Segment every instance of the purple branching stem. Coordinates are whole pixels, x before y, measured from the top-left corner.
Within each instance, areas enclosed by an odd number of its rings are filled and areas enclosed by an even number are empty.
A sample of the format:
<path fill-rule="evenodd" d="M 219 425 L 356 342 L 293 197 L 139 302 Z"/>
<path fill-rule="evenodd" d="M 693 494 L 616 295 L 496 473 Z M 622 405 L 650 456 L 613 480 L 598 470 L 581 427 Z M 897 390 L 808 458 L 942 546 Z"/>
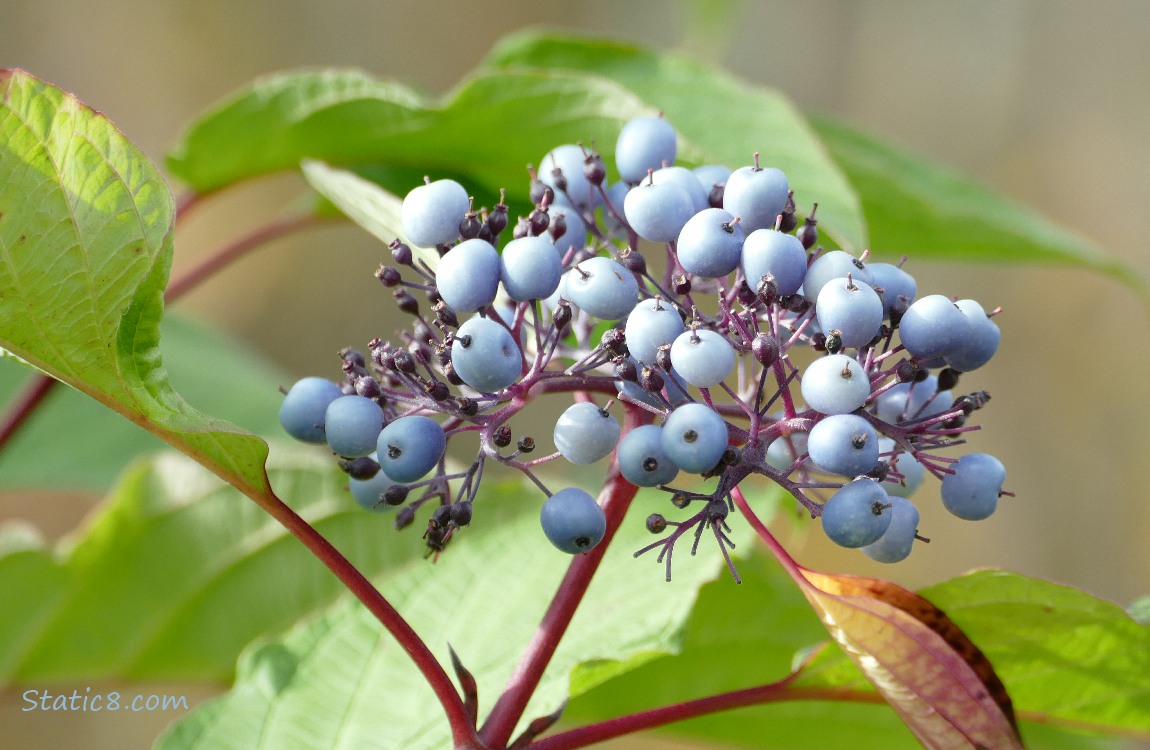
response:
<path fill-rule="evenodd" d="M 589 552 L 574 558 L 550 603 L 532 639 L 480 731 L 481 740 L 489 747 L 505 747 L 509 740 L 586 591 L 626 513 L 637 491 L 636 487 L 622 478 L 614 458 L 599 499 L 607 519 L 607 528 L 602 542 Z M 624 429 L 628 430 L 646 421 L 643 413 L 627 408 Z"/>
<path fill-rule="evenodd" d="M 777 682 L 745 689 L 728 692 L 655 708 L 576 728 L 534 741 L 530 746 L 531 750 L 575 750 L 637 732 L 654 729 L 678 722 L 733 709 L 786 701 L 844 701 L 866 703 L 881 703 L 883 699 L 876 692 L 834 687 L 794 687 L 790 685 L 799 673 L 794 673 Z"/>

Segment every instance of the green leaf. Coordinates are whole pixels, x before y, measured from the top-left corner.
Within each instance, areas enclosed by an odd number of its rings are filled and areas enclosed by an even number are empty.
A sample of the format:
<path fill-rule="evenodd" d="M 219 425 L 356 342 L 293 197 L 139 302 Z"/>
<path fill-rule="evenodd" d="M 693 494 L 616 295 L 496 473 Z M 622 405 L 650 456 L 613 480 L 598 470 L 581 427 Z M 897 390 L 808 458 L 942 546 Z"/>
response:
<path fill-rule="evenodd" d="M 685 57 L 661 53 L 615 41 L 589 39 L 555 33 L 528 31 L 509 36 L 496 47 L 483 64 L 492 69 L 576 70 L 605 77 L 623 85 L 651 108 L 663 112 L 680 134 L 681 159 L 689 164 L 722 163 L 733 168 L 751 164 L 752 153 L 760 152 L 762 164 L 783 169 L 801 206 L 818 201 L 819 228 L 835 239 L 842 248 L 858 252 L 867 245 L 867 228 L 857 195 L 801 114 L 780 92 L 743 82 L 726 73 Z M 613 154 L 614 141 L 595 144 L 604 155 Z"/>
<path fill-rule="evenodd" d="M 440 706 L 403 652 L 361 605 L 349 600 L 316 620 L 296 628 L 283 639 L 256 645 L 242 656 L 235 688 L 221 700 L 207 705 L 176 725 L 158 744 L 160 748 L 314 748 L 401 747 L 410 750 L 450 747 L 450 734 Z M 450 643 L 478 682 L 481 708 L 490 708 L 534 631 L 570 559 L 550 546 L 540 532 L 537 512 L 512 512 L 497 523 L 490 522 L 493 506 L 524 511 L 520 486 L 486 487 L 474 524 L 434 566 L 422 560 L 389 570 L 381 577 L 383 594 L 403 613 L 444 664 L 450 664 L 446 645 Z M 636 562 L 631 553 L 649 537 L 639 519 L 629 518 L 622 526 L 526 712 L 526 720 L 553 712 L 568 694 L 569 673 L 578 663 L 611 661 L 613 673 L 622 673 L 660 654 L 675 651 L 698 588 L 722 566 L 718 553 L 681 565 L 672 584 L 663 584 L 657 570 Z M 570 689 L 585 690 L 590 682 L 575 680 Z M 636 502 L 640 507 L 653 498 L 640 496 Z"/>
<path fill-rule="evenodd" d="M 72 388 L 57 387 L 0 453 L 0 488 L 68 489 L 106 492 L 126 466 L 138 455 L 165 447 L 161 440 Z M 276 386 L 289 386 L 292 378 L 252 349 L 222 332 L 185 316 L 168 314 L 160 324 L 165 358 L 180 392 L 207 411 L 263 436 L 279 436 L 278 410 L 282 398 Z M 0 403 L 9 403 L 25 386 L 35 372 L 11 358 L 0 359 Z"/>
<path fill-rule="evenodd" d="M 189 459 L 169 451 L 136 464 L 126 471 L 97 516 L 74 536 L 51 550 L 29 544 L 0 544 L 0 594 L 4 601 L 21 603 L 0 618 L 0 682 L 91 679 L 224 680 L 231 676 L 237 654 L 256 637 L 283 629 L 346 593 L 340 582 L 273 518 Z M 420 557 L 423 546 L 418 533 L 395 533 L 392 515 L 363 512 L 346 490 L 346 478 L 323 451 L 278 444 L 269 461 L 269 476 L 277 492 L 368 576 Z"/>
<path fill-rule="evenodd" d="M 1028 746 L 1046 748 L 1119 748 L 1120 736 L 1150 736 L 1150 699 L 1145 689 L 1148 628 L 1137 626 L 1116 606 L 1075 590 L 1009 573 L 983 572 L 945 582 L 921 592 L 944 610 L 989 657 L 1011 693 Z M 773 682 L 788 674 L 793 656 L 826 636 L 798 590 L 777 564 L 758 555 L 738 565 L 745 584 L 725 588 L 721 580 L 704 587 L 689 620 L 681 654 L 660 659 L 604 684 L 569 704 L 565 719 L 580 724 L 687 699 Z M 920 747 L 891 709 L 878 701 L 878 695 L 850 660 L 834 645 L 826 642 L 798 685 L 844 688 L 863 703 L 806 701 L 757 706 L 670 725 L 664 733 L 759 750 L 814 750 L 842 743 L 861 750 Z M 1091 727 L 1114 737 L 1082 733 Z"/>
<path fill-rule="evenodd" d="M 193 409 L 172 389 L 160 358 L 159 325 L 172 254 L 173 206 L 171 195 L 157 169 L 104 117 L 64 92 L 20 71 L 5 70 L 0 72 L 0 346 L 98 401 L 197 459 L 256 498 L 268 490 L 262 466 L 268 450 L 262 441 L 225 422 L 205 416 Z"/>
<path fill-rule="evenodd" d="M 884 256 L 909 255 L 914 258 L 934 258 L 982 262 L 1049 263 L 1082 266 L 1106 272 L 1145 292 L 1146 280 L 1134 271 L 1102 253 L 1091 242 L 1057 226 L 1030 209 L 1021 206 L 941 166 L 828 119 L 818 118 L 812 120 L 816 131 L 861 198 L 870 233 L 871 248 Z"/>
<path fill-rule="evenodd" d="M 416 183 L 398 181 L 400 175 L 449 173 L 460 176 L 481 204 L 504 186 L 519 194 L 527 188 L 524 164 L 537 163 L 550 149 L 565 143 L 593 141 L 609 165 L 619 129 L 631 117 L 664 111 L 681 134 L 683 163 L 750 164 L 752 152 L 761 151 L 765 162 L 783 168 L 800 193 L 820 202 L 820 223 L 843 247 L 864 247 L 866 233 L 856 195 L 796 109 L 779 93 L 751 86 L 686 58 L 664 56 L 622 45 L 546 36 L 516 36 L 506 41 L 480 69 L 440 101 L 425 100 L 409 90 L 358 71 L 320 70 L 283 74 L 259 80 L 215 107 L 191 126 L 169 157 L 169 170 L 199 192 L 208 192 L 260 174 L 296 168 L 304 159 L 321 160 L 337 166 L 386 167 L 393 170 L 388 187 L 401 194 Z"/>

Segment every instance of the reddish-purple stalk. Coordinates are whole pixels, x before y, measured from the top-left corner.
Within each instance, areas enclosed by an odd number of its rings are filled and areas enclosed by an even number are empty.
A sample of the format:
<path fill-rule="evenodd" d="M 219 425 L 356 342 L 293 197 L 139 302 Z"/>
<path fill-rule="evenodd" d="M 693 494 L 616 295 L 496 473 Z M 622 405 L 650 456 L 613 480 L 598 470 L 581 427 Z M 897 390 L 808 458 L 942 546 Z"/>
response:
<path fill-rule="evenodd" d="M 367 607 L 405 651 L 432 688 L 445 712 L 452 731 L 454 745 L 457 750 L 482 750 L 486 747 L 480 742 L 463 702 L 449 676 L 425 643 L 409 624 L 371 582 L 319 532 L 274 495 L 262 494 L 254 500 L 300 541 Z"/>
<path fill-rule="evenodd" d="M 532 639 L 480 731 L 480 736 L 488 747 L 505 748 L 555 651 L 621 523 L 638 489 L 621 477 L 614 459 L 599 498 L 607 519 L 607 527 L 603 540 L 589 553 L 577 556 L 572 562 L 550 603 Z M 628 430 L 645 420 L 644 414 L 630 406 L 626 411 L 624 430 Z"/>

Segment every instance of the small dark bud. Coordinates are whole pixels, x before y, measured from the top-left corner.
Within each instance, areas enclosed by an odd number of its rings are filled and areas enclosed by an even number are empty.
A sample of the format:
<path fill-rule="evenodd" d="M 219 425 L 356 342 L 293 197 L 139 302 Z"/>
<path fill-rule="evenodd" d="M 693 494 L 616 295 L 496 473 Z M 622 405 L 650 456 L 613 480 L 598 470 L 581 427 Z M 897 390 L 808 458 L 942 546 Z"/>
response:
<path fill-rule="evenodd" d="M 500 202 L 494 206 L 493 210 L 488 216 L 486 220 L 485 225 L 491 234 L 493 238 L 497 238 L 507 226 L 509 222 L 508 207 L 503 201 L 502 196 Z"/>
<path fill-rule="evenodd" d="M 680 273 L 672 277 L 672 291 L 677 295 L 682 296 L 690 293 L 692 287 L 691 284 L 691 280 L 684 274 Z"/>
<path fill-rule="evenodd" d="M 566 213 L 560 212 L 551 217 L 547 230 L 553 242 L 559 240 L 567 231 Z"/>
<path fill-rule="evenodd" d="M 606 175 L 606 170 L 603 162 L 599 154 L 592 150 L 584 159 L 583 170 L 585 178 L 593 185 L 597 186 L 601 185 Z"/>
<path fill-rule="evenodd" d="M 811 305 L 802 294 L 794 294 L 789 295 L 781 296 L 778 301 L 786 310 L 796 313 L 801 313 L 806 311 Z"/>
<path fill-rule="evenodd" d="M 826 351 L 832 354 L 838 354 L 843 348 L 841 331 L 837 329 L 833 329 L 825 335 L 824 344 Z"/>
<path fill-rule="evenodd" d="M 817 242 L 818 238 L 817 223 L 815 215 L 819 204 L 815 203 L 809 216 L 804 220 L 804 224 L 797 230 L 796 235 L 806 250 L 810 250 Z"/>
<path fill-rule="evenodd" d="M 532 204 L 535 205 L 542 203 L 546 198 L 546 202 L 549 206 L 554 200 L 554 191 L 551 186 L 535 178 L 530 185 L 529 198 Z"/>
<path fill-rule="evenodd" d="M 371 399 L 377 399 L 382 396 L 382 391 L 378 382 L 372 376 L 362 376 L 357 378 L 354 385 L 357 395 Z"/>
<path fill-rule="evenodd" d="M 649 366 L 644 366 L 639 375 L 639 385 L 646 391 L 654 393 L 661 391 L 664 385 L 664 379 L 657 369 Z"/>
<path fill-rule="evenodd" d="M 376 461 L 369 457 L 360 457 L 352 459 L 341 459 L 338 463 L 339 467 L 352 478 L 363 481 L 369 480 L 379 472 L 380 466 Z"/>
<path fill-rule="evenodd" d="M 495 445 L 502 448 L 510 445 L 512 438 L 512 432 L 509 426 L 505 425 L 500 425 L 495 431 L 492 438 Z"/>
<path fill-rule="evenodd" d="M 612 328 L 605 331 L 602 335 L 600 345 L 606 350 L 615 355 L 620 355 L 626 352 L 625 335 L 624 330 L 619 328 Z"/>
<path fill-rule="evenodd" d="M 475 416 L 478 412 L 478 406 L 477 402 L 470 398 L 466 397 L 460 397 L 457 401 L 457 405 L 461 413 L 467 416 Z"/>
<path fill-rule="evenodd" d="M 668 343 L 659 347 L 656 354 L 656 363 L 659 368 L 666 372 L 669 372 L 671 368 L 671 358 L 670 351 L 671 347 Z"/>
<path fill-rule="evenodd" d="M 429 303 L 432 306 L 442 301 L 442 297 L 439 292 L 437 288 L 432 288 L 426 292 L 426 296 Z"/>
<path fill-rule="evenodd" d="M 481 222 L 474 210 L 469 210 L 461 221 L 459 227 L 459 235 L 462 240 L 472 239 L 478 237 L 483 226 L 483 222 Z"/>
<path fill-rule="evenodd" d="M 781 219 L 778 224 L 777 230 L 781 232 L 788 233 L 793 232 L 797 225 L 796 206 L 793 197 L 793 191 L 790 191 L 782 214 L 780 214 Z"/>
<path fill-rule="evenodd" d="M 566 300 L 561 298 L 553 314 L 553 324 L 561 334 L 571 321 L 573 315 L 570 303 Z"/>
<path fill-rule="evenodd" d="M 937 387 L 939 391 L 946 391 L 951 390 L 957 384 L 961 373 L 957 370 L 948 367 L 941 370 L 937 377 Z"/>
<path fill-rule="evenodd" d="M 646 273 L 647 269 L 647 265 L 644 256 L 635 251 L 627 250 L 620 254 L 618 259 L 619 263 L 633 273 L 642 275 Z"/>
<path fill-rule="evenodd" d="M 392 242 L 388 246 L 391 251 L 392 259 L 400 265 L 411 266 L 413 262 L 413 255 L 410 247 L 397 239 Z"/>
<path fill-rule="evenodd" d="M 926 380 L 929 376 L 929 371 L 925 369 L 920 369 L 916 371 L 914 378 L 914 382 L 922 382 Z"/>
<path fill-rule="evenodd" d="M 425 383 L 425 389 L 428 395 L 435 401 L 445 401 L 450 395 L 450 390 L 447 384 L 441 381 L 436 380 Z"/>
<path fill-rule="evenodd" d="M 728 448 L 721 457 L 720 461 L 721 465 L 728 466 L 733 466 L 739 464 L 742 459 L 742 455 L 739 450 L 732 448 Z"/>
<path fill-rule="evenodd" d="M 402 508 L 397 512 L 395 520 L 395 528 L 399 530 L 411 525 L 415 517 L 415 510 L 411 506 Z M 385 494 L 385 502 L 386 500 L 386 492 Z"/>
<path fill-rule="evenodd" d="M 756 295 L 759 301 L 768 306 L 772 305 L 778 298 L 778 287 L 771 273 L 761 277 L 756 290 Z"/>
<path fill-rule="evenodd" d="M 412 315 L 418 314 L 418 302 L 412 295 L 402 288 L 396 288 L 394 295 L 397 305 L 402 312 Z"/>
<path fill-rule="evenodd" d="M 453 309 L 446 304 L 441 298 L 439 301 L 434 304 L 432 309 L 436 316 L 437 320 L 445 326 L 455 328 L 459 327 L 459 322 L 456 314 Z"/>
<path fill-rule="evenodd" d="M 822 352 L 827 350 L 826 345 L 827 335 L 821 332 L 811 335 L 811 342 L 812 348 L 816 351 Z"/>
<path fill-rule="evenodd" d="M 712 186 L 708 194 L 708 205 L 712 208 L 723 208 L 723 199 L 725 191 L 725 183 L 715 183 Z"/>
<path fill-rule="evenodd" d="M 439 529 L 446 528 L 450 522 L 451 510 L 449 505 L 439 505 L 433 512 L 430 521 L 431 526 Z"/>
<path fill-rule="evenodd" d="M 416 370 L 417 364 L 413 356 L 406 350 L 401 349 L 396 351 L 391 358 L 391 364 L 394 370 L 400 372 L 408 374 L 413 374 Z"/>
<path fill-rule="evenodd" d="M 917 365 L 911 360 L 902 360 L 895 366 L 895 373 L 900 383 L 909 383 L 915 379 L 918 369 Z"/>
<path fill-rule="evenodd" d="M 467 526 L 471 522 L 473 515 L 473 508 L 471 502 L 458 502 L 448 506 L 450 509 L 450 521 L 455 525 L 459 527 Z"/>
<path fill-rule="evenodd" d="M 455 369 L 453 363 L 449 362 L 443 366 L 443 373 L 446 380 L 451 384 L 457 386 L 463 385 L 463 380 L 460 378 Z"/>
<path fill-rule="evenodd" d="M 888 462 L 880 460 L 879 462 L 871 471 L 866 473 L 867 476 L 879 482 L 885 481 L 890 472 L 890 466 Z"/>
<path fill-rule="evenodd" d="M 901 321 L 901 319 L 910 305 L 910 301 L 906 296 L 899 294 L 891 303 L 889 316 L 890 322 L 892 327 L 897 327 Z"/>
<path fill-rule="evenodd" d="M 388 266 L 380 266 L 376 273 L 377 277 L 385 287 L 393 287 L 399 284 L 402 280 L 400 272 L 396 269 Z"/>
<path fill-rule="evenodd" d="M 684 509 L 691 503 L 691 496 L 681 493 L 676 493 L 672 496 L 671 501 L 672 505 L 679 509 Z"/>
<path fill-rule="evenodd" d="M 666 519 L 660 514 L 655 513 L 650 515 L 646 520 L 646 527 L 649 532 L 653 534 L 657 534 L 661 533 L 666 529 L 667 525 Z"/>
<path fill-rule="evenodd" d="M 614 368 L 615 376 L 620 379 L 627 382 L 636 382 L 638 379 L 638 369 L 634 361 L 626 358 L 620 358 L 615 364 Z"/>
<path fill-rule="evenodd" d="M 409 493 L 409 489 L 406 485 L 396 484 L 387 488 L 382 495 L 384 501 L 387 505 L 394 506 L 401 505 L 407 498 Z"/>
<path fill-rule="evenodd" d="M 528 218 L 529 226 L 529 234 L 533 236 L 542 235 L 547 229 L 550 219 L 547 207 L 540 205 L 532 211 Z"/>
<path fill-rule="evenodd" d="M 757 361 L 764 367 L 771 366 L 778 359 L 780 352 L 780 346 L 778 340 L 773 336 L 768 334 L 760 333 L 753 340 L 751 345 L 752 353 Z"/>
<path fill-rule="evenodd" d="M 524 436 L 517 441 L 517 447 L 520 452 L 525 454 L 533 452 L 536 446 L 534 438 L 529 436 Z"/>
<path fill-rule="evenodd" d="M 551 171 L 554 188 L 561 192 L 566 192 L 568 186 L 568 182 L 561 168 L 557 167 Z"/>

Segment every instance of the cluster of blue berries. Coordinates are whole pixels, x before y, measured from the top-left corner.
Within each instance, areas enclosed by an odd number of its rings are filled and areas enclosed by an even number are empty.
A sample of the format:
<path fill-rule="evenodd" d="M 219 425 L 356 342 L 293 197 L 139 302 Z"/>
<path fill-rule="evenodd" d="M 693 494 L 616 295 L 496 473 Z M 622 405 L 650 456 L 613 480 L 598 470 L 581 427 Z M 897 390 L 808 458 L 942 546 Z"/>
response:
<path fill-rule="evenodd" d="M 512 226 L 503 193 L 492 209 L 477 208 L 467 190 L 454 180 L 426 180 L 402 201 L 403 238 L 389 245 L 393 262 L 376 273 L 413 322 L 395 341 L 373 340 L 366 351 L 342 350 L 343 381 L 304 378 L 286 393 L 280 417 L 287 432 L 300 440 L 327 444 L 349 476 L 351 494 L 374 511 L 400 507 L 396 526 L 409 526 L 423 503 L 435 504 L 424 538 L 436 552 L 470 519 L 484 467 L 493 461 L 519 470 L 548 496 L 541 510 L 542 531 L 557 548 L 571 554 L 589 551 L 603 538 L 607 522 L 598 501 L 577 486 L 551 491 L 536 474 L 536 467 L 560 458 L 581 466 L 615 456 L 621 476 L 639 487 L 661 487 L 688 517 L 673 521 L 653 513 L 646 526 L 662 538 L 637 553 L 658 549 L 670 577 L 671 550 L 679 539 L 712 531 L 729 562 L 732 491 L 755 474 L 779 484 L 814 518 L 832 541 L 888 563 L 906 558 L 918 536 L 919 511 L 910 499 L 928 473 L 941 480 L 942 503 L 955 516 L 973 521 L 993 514 L 1006 476 L 1000 461 L 979 452 L 949 458 L 938 451 L 965 443 L 969 417 L 990 399 L 986 392 L 956 393 L 959 375 L 982 367 L 999 348 L 999 328 L 978 302 L 918 293 L 916 280 L 900 266 L 818 246 L 817 203 L 801 224 L 787 179 L 780 170 L 753 163 L 734 170 L 718 165 L 678 166 L 676 131 L 661 117 L 641 117 L 624 125 L 615 147 L 616 180 L 608 182 L 605 160 L 582 144 L 557 146 L 529 171 L 531 210 Z M 534 458 L 534 437 L 513 438 L 510 420 L 537 397 L 560 392 L 574 401 L 553 427 L 554 453 Z M 462 470 L 450 469 L 444 455 L 448 441 L 471 433 L 478 439 L 475 459 Z M 674 487 L 680 473 L 714 481 L 701 490 Z M 632 412 L 625 432 L 617 415 L 626 407 Z"/>

